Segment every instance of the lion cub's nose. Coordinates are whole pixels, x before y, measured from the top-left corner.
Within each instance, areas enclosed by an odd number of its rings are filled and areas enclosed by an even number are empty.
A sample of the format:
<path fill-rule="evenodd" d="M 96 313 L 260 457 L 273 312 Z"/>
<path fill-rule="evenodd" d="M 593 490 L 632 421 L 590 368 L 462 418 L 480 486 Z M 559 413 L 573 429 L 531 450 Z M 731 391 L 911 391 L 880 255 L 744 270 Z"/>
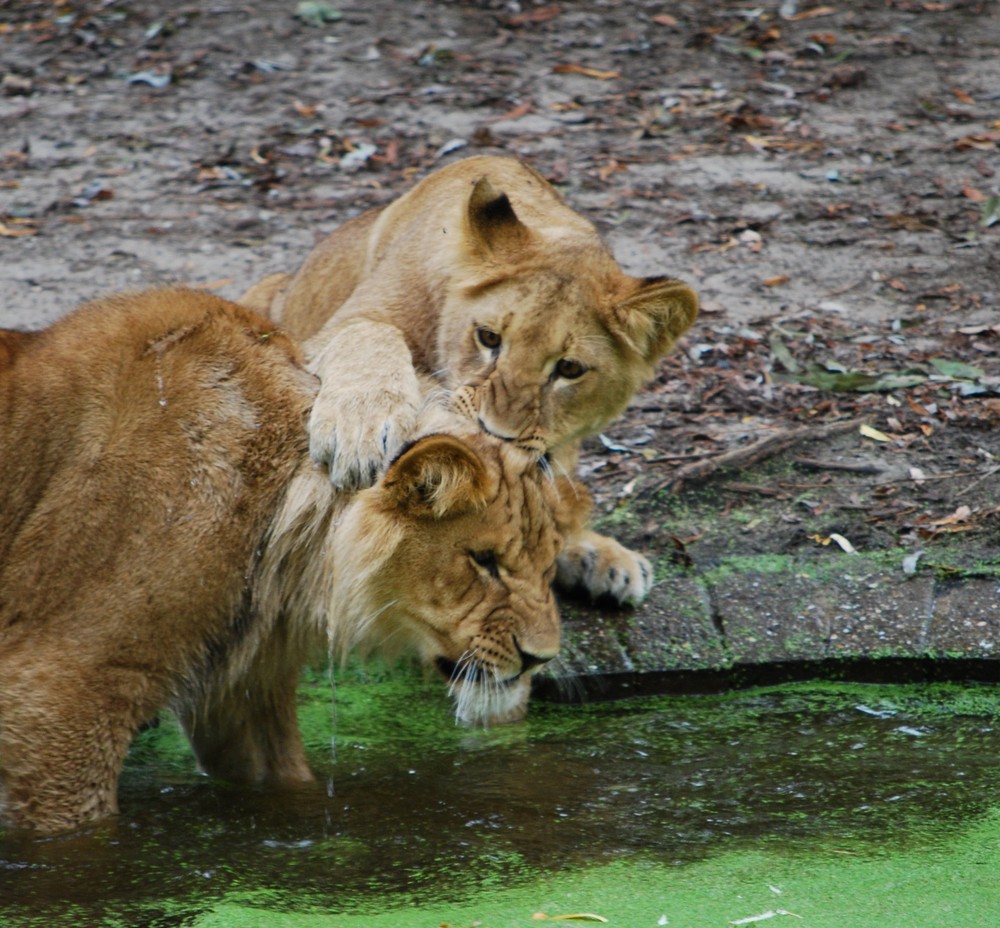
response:
<path fill-rule="evenodd" d="M 544 656 L 539 656 L 526 651 L 525 652 L 515 638 L 514 643 L 521 661 L 521 674 L 526 674 L 535 668 L 545 664 L 553 658 L 555 654 Z"/>

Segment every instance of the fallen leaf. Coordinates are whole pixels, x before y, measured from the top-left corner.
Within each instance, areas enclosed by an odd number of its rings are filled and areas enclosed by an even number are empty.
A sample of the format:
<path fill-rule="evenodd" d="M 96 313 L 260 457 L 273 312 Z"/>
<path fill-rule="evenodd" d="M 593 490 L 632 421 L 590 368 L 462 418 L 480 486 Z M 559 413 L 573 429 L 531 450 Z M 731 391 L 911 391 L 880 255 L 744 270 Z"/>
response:
<path fill-rule="evenodd" d="M 834 14 L 836 11 L 834 7 L 828 6 L 820 6 L 793 15 L 786 18 L 792 21 L 798 21 L 821 17 Z"/>
<path fill-rule="evenodd" d="M 1000 142 L 1000 133 L 994 132 L 969 135 L 958 139 L 954 143 L 954 148 L 959 151 L 972 149 L 986 151 L 991 151 L 997 147 L 997 143 Z"/>
<path fill-rule="evenodd" d="M 531 112 L 533 104 L 528 100 L 497 116 L 487 119 L 488 122 L 495 122 L 519 119 Z"/>
<path fill-rule="evenodd" d="M 652 17 L 653 22 L 663 26 L 674 27 L 678 25 L 678 20 L 673 16 L 669 14 L 659 14 Z"/>
<path fill-rule="evenodd" d="M 961 505 L 950 515 L 937 520 L 931 520 L 928 524 L 936 526 L 940 526 L 953 525 L 969 521 L 972 514 L 971 508 L 966 505 Z"/>
<path fill-rule="evenodd" d="M 763 282 L 764 286 L 771 287 L 780 286 L 790 281 L 790 275 L 777 275 L 764 279 Z"/>
<path fill-rule="evenodd" d="M 862 424 L 859 429 L 860 434 L 873 440 L 881 442 L 893 442 L 892 437 L 882 432 L 867 424 Z"/>
<path fill-rule="evenodd" d="M 777 333 L 772 333 L 769 340 L 769 346 L 774 356 L 789 374 L 795 375 L 801 373 L 801 368 L 794 358 L 790 350 L 779 337 Z"/>
<path fill-rule="evenodd" d="M 981 368 L 963 362 L 931 357 L 930 363 L 940 374 L 949 379 L 970 380 L 974 381 L 979 380 L 985 376 L 985 371 Z"/>
<path fill-rule="evenodd" d="M 845 553 L 852 554 L 858 554 L 857 550 L 847 538 L 838 533 L 833 533 L 829 536 L 831 541 L 835 542 Z"/>
<path fill-rule="evenodd" d="M 127 80 L 128 84 L 144 83 L 156 89 L 162 89 L 166 87 L 171 83 L 172 77 L 170 73 L 159 73 L 151 71 L 141 71 L 128 76 Z"/>
<path fill-rule="evenodd" d="M 591 913 L 579 913 L 556 915 L 548 915 L 541 912 L 537 912 L 532 916 L 532 920 L 541 921 L 584 921 L 591 922 L 608 923 L 608 920 L 602 916 Z"/>
<path fill-rule="evenodd" d="M 962 190 L 963 196 L 973 202 L 978 203 L 985 202 L 989 196 L 976 188 L 969 186 L 965 186 Z"/>
<path fill-rule="evenodd" d="M 359 168 L 367 162 L 377 151 L 377 147 L 373 144 L 363 142 L 353 147 L 342 156 L 339 160 L 339 164 L 342 169 L 349 170 L 353 170 Z"/>
<path fill-rule="evenodd" d="M 326 3 L 309 0 L 298 3 L 294 16 L 309 25 L 316 27 L 320 27 L 327 23 L 339 21 L 343 15 L 339 10 Z"/>
<path fill-rule="evenodd" d="M 782 909 L 768 911 L 759 915 L 733 920 L 728 924 L 736 926 L 755 923 L 773 918 L 777 916 L 792 916 L 798 918 L 803 917 L 789 911 Z"/>
<path fill-rule="evenodd" d="M 988 228 L 1000 221 L 1000 196 L 992 195 L 983 203 L 979 224 L 984 228 Z"/>
<path fill-rule="evenodd" d="M 318 106 L 314 105 L 305 104 L 298 100 L 293 101 L 293 108 L 298 115 L 307 119 L 314 119 L 318 114 Z"/>
<path fill-rule="evenodd" d="M 563 11 L 561 6 L 557 4 L 553 4 L 527 12 L 515 15 L 506 20 L 507 26 L 517 26 L 538 24 L 558 17 Z"/>
<path fill-rule="evenodd" d="M 601 70 L 570 63 L 568 64 L 560 64 L 553 67 L 553 73 L 565 73 L 576 74 L 603 80 L 618 79 L 621 75 L 619 71 L 611 70 Z"/>
<path fill-rule="evenodd" d="M 961 102 L 967 104 L 974 104 L 975 100 L 965 91 L 956 87 L 950 92 Z"/>
<path fill-rule="evenodd" d="M 15 228 L 0 222 L 0 237 L 17 237 L 28 236 L 37 234 L 39 230 L 36 228 Z"/>

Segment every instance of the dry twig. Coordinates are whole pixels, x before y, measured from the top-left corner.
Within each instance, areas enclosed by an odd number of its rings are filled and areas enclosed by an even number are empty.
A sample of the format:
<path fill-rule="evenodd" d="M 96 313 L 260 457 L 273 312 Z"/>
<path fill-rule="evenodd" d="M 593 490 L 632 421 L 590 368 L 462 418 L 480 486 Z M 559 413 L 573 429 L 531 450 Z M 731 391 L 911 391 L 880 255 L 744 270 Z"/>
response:
<path fill-rule="evenodd" d="M 654 492 L 669 485 L 672 492 L 678 492 L 685 482 L 700 481 L 719 471 L 735 467 L 746 467 L 786 450 L 790 447 L 804 441 L 821 439 L 857 428 L 863 420 L 852 419 L 819 426 L 807 426 L 777 431 L 745 446 L 721 454 L 709 459 L 691 463 L 678 468 L 663 480 L 646 488 L 641 492 Z"/>

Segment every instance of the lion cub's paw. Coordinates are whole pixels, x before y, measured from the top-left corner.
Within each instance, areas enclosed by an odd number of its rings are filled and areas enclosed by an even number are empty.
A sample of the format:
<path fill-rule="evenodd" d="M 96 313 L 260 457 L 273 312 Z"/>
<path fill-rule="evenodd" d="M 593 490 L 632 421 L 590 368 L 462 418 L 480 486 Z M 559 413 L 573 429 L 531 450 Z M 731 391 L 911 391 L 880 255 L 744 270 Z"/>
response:
<path fill-rule="evenodd" d="M 344 391 L 325 397 L 321 391 L 310 416 L 310 455 L 328 468 L 330 482 L 339 489 L 352 490 L 365 488 L 374 484 L 382 471 L 397 455 L 413 434 L 419 404 L 399 393 L 386 391 L 375 395 L 353 396 Z"/>
<path fill-rule="evenodd" d="M 583 589 L 593 597 L 610 596 L 622 603 L 636 604 L 644 600 L 652 588 L 653 574 L 652 565 L 644 556 L 625 547 L 612 538 L 588 531 L 570 540 L 558 558 L 556 583 L 566 589 Z"/>

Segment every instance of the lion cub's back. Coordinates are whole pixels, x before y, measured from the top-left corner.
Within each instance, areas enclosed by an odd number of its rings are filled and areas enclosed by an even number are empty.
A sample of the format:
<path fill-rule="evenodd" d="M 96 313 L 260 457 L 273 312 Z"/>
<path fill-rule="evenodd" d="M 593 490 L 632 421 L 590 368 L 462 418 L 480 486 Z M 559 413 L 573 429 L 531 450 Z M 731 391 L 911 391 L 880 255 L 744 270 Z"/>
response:
<path fill-rule="evenodd" d="M 199 604 L 212 603 L 211 611 L 227 610 L 241 594 L 244 572 L 234 565 L 248 564 L 289 478 L 306 456 L 306 419 L 314 392 L 313 380 L 300 368 L 297 348 L 269 322 L 232 303 L 196 291 L 168 290 L 115 296 L 88 304 L 34 337 L 14 343 L 0 379 L 0 644 L 13 645 L 20 626 L 30 625 L 37 634 L 65 635 L 70 648 L 76 625 L 138 621 L 165 625 L 210 621 Z"/>

